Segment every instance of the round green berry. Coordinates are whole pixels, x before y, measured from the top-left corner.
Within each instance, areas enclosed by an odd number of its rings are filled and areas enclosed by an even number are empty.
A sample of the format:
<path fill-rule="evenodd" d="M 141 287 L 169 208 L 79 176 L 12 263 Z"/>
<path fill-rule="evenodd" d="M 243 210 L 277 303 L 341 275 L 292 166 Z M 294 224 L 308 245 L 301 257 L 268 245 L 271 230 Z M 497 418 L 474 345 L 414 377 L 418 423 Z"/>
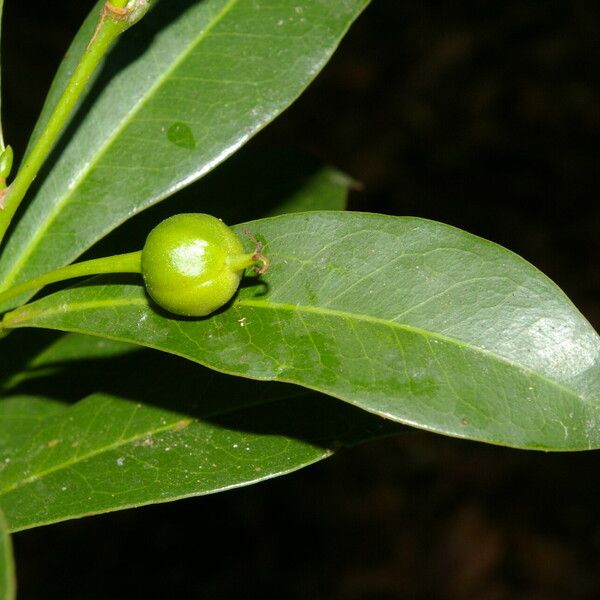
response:
<path fill-rule="evenodd" d="M 235 294 L 245 269 L 258 263 L 258 252 L 253 254 L 244 253 L 244 248 L 240 239 L 230 228 L 217 218 L 204 214 L 179 214 L 166 219 L 153 229 L 148 236 L 141 254 L 141 268 L 147 292 L 159 306 L 172 313 L 184 316 L 206 316 L 226 304 Z"/>

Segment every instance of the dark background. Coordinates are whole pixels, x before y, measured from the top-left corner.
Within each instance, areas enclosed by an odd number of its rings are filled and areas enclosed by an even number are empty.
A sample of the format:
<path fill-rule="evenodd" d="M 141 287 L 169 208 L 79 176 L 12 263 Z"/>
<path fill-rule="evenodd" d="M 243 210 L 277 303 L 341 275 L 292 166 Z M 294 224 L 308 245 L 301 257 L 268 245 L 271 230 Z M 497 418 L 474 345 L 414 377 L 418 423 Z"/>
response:
<path fill-rule="evenodd" d="M 409 429 L 404 436 L 367 444 L 297 473 L 242 490 L 56 525 L 15 535 L 20 598 L 221 598 L 378 600 L 397 599 L 593 599 L 600 597 L 599 453 L 565 455 L 524 452 L 455 440 Z M 293 145 L 354 176 L 365 188 L 351 197 L 351 209 L 421 216 L 447 222 L 499 243 L 524 256 L 556 281 L 597 328 L 600 321 L 600 222 L 596 146 L 600 113 L 597 84 L 599 15 L 595 2 L 582 0 L 415 2 L 373 0 L 322 74 L 299 101 L 253 142 L 256 146 Z M 73 0 L 14 2 L 7 0 L 3 45 L 5 134 L 20 156 L 54 71 L 71 38 L 92 3 Z"/>

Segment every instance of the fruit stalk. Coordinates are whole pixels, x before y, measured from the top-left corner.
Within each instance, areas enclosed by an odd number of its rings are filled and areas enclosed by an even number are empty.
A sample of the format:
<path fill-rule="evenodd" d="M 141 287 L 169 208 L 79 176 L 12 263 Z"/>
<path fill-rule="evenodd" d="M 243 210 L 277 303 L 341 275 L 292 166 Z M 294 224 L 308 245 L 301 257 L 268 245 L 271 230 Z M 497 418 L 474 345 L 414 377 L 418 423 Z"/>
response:
<path fill-rule="evenodd" d="M 12 287 L 0 293 L 0 306 L 29 292 L 36 291 L 50 284 L 76 278 L 103 274 L 124 273 L 141 273 L 141 251 L 100 258 L 69 265 L 33 278 Z"/>

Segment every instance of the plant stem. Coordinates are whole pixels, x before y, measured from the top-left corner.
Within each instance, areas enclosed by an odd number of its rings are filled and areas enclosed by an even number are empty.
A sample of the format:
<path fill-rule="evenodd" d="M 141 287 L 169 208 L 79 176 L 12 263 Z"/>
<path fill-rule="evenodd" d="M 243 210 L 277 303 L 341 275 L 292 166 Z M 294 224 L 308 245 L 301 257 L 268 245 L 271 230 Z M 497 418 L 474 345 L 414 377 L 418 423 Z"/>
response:
<path fill-rule="evenodd" d="M 2 122 L 1 107 L 2 102 L 1 101 L 1 71 L 0 74 L 0 151 L 3 151 L 5 147 L 5 142 L 4 142 Z M 3 8 L 4 0 L 0 0 L 0 38 L 1 40 L 2 28 L 2 24 Z"/>
<path fill-rule="evenodd" d="M 248 268 L 257 266 L 260 261 L 257 260 L 254 254 L 249 253 L 249 254 L 234 255 L 227 258 L 227 264 L 229 268 L 233 271 L 240 271 L 244 270 Z"/>
<path fill-rule="evenodd" d="M 33 278 L 10 288 L 0 293 L 0 305 L 31 291 L 38 290 L 49 284 L 63 281 L 74 278 L 102 274 L 125 273 L 141 273 L 141 251 L 100 258 L 69 265 Z"/>
<path fill-rule="evenodd" d="M 130 0 L 114 0 L 105 5 L 100 14 L 97 27 L 72 76 L 40 136 L 20 168 L 13 182 L 8 188 L 4 197 L 0 196 L 0 222 L 0 241 L 1 241 L 18 207 L 52 149 L 79 100 L 84 92 L 91 77 L 117 37 L 132 24 L 126 13 L 120 14 L 121 9 L 125 9 Z M 138 3 L 134 0 L 133 5 Z"/>

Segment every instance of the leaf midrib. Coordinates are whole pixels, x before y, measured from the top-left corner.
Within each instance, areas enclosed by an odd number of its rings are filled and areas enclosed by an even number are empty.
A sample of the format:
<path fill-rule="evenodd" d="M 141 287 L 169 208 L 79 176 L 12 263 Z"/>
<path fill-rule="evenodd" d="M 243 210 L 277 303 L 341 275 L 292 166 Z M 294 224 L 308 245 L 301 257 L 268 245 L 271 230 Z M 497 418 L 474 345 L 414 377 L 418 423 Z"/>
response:
<path fill-rule="evenodd" d="M 296 471 L 329 457 L 335 452 L 331 449 L 322 449 L 321 455 L 293 465 L 284 469 L 277 470 L 276 472 L 258 475 L 256 478 L 216 487 L 209 490 L 193 491 L 178 493 L 158 499 L 154 498 L 136 502 L 128 502 L 111 507 L 104 507 L 100 509 L 90 509 L 86 511 L 74 512 L 70 514 L 33 521 L 29 520 L 25 525 L 21 524 L 16 526 L 7 527 L 6 532 L 11 534 L 41 526 L 89 516 L 95 516 L 129 508 L 137 508 L 150 505 L 206 495 L 244 487 Z"/>
<path fill-rule="evenodd" d="M 67 192 L 52 208 L 47 214 L 47 217 L 37 229 L 6 275 L 0 285 L 0 291 L 10 287 L 18 275 L 22 267 L 29 259 L 49 228 L 70 198 L 77 190 L 81 182 L 105 154 L 122 132 L 132 121 L 146 103 L 179 66 L 198 46 L 203 40 L 239 2 L 239 0 L 229 0 L 210 22 L 198 35 L 185 51 L 181 53 L 171 65 L 161 73 L 153 85 L 148 88 L 146 94 L 142 95 L 126 116 L 100 146 L 95 156 L 72 180 Z"/>
<path fill-rule="evenodd" d="M 154 435 L 180 429 L 182 421 L 188 421 L 193 422 L 193 419 L 182 414 L 174 415 L 178 419 L 173 423 L 154 428 L 134 435 L 128 438 L 120 438 L 111 444 L 100 446 L 86 453 L 81 454 L 47 469 L 39 471 L 4 488 L 0 488 L 0 496 L 7 494 L 28 484 L 36 482 L 46 476 L 116 449 L 133 443 L 150 435 Z M 299 387 L 295 393 L 288 389 L 285 394 L 276 397 L 263 399 L 249 404 L 235 406 L 229 409 L 222 409 L 210 411 L 201 416 L 205 419 L 217 416 L 221 417 L 233 413 L 265 404 L 299 398 L 308 393 Z"/>
<path fill-rule="evenodd" d="M 424 337 L 441 341 L 472 351 L 489 356 L 495 360 L 508 365 L 561 390 L 566 393 L 593 406 L 592 400 L 559 382 L 550 378 L 514 361 L 509 358 L 460 339 L 451 337 L 419 327 L 360 313 L 352 313 L 347 311 L 322 307 L 315 307 L 307 305 L 299 305 L 286 303 L 245 300 L 238 301 L 237 305 L 242 305 L 259 308 L 264 308 L 276 307 L 283 310 L 294 311 L 299 309 L 304 313 L 335 316 L 344 319 L 351 319 L 386 326 L 392 328 L 396 327 L 402 330 L 413 332 Z"/>
<path fill-rule="evenodd" d="M 77 455 L 70 459 L 33 474 L 24 479 L 20 479 L 9 485 L 0 489 L 0 496 L 4 495 L 49 475 L 55 472 L 65 469 L 99 455 L 136 442 L 150 435 L 154 435 L 175 430 L 180 427 L 179 423 L 183 419 L 179 418 L 176 422 L 139 433 L 127 438 L 120 438 L 111 444 L 102 446 L 83 454 Z"/>
<path fill-rule="evenodd" d="M 598 408 L 592 399 L 569 387 L 507 357 L 457 338 L 451 337 L 416 326 L 387 320 L 375 316 L 326 307 L 294 304 L 262 300 L 242 299 L 235 303 L 235 307 L 245 306 L 267 310 L 282 310 L 292 312 L 301 311 L 305 313 L 359 321 L 412 332 L 427 338 L 437 340 L 488 356 L 496 361 L 507 365 L 535 379 L 540 380 L 575 399 L 583 401 L 592 408 Z M 97 309 L 133 306 L 144 306 L 150 310 L 147 300 L 143 298 L 126 298 L 117 300 L 99 300 L 70 303 L 68 311 L 58 307 L 42 308 L 38 313 L 30 311 L 36 305 L 28 305 L 26 319 L 19 321 L 16 314 L 18 327 L 26 327 L 27 320 L 46 317 L 67 312 L 80 312 L 90 309 Z M 118 336 L 104 335 L 75 327 L 62 327 L 43 324 L 33 326 L 88 334 L 108 339 L 133 343 L 182 357 L 229 375 L 240 375 L 237 372 L 221 368 L 216 369 L 213 365 L 186 354 L 172 351 L 161 346 L 143 342 L 132 338 Z M 292 379 L 259 377 L 243 375 L 248 378 L 262 380 L 273 380 L 301 385 L 331 395 L 331 391 L 313 387 Z"/>

